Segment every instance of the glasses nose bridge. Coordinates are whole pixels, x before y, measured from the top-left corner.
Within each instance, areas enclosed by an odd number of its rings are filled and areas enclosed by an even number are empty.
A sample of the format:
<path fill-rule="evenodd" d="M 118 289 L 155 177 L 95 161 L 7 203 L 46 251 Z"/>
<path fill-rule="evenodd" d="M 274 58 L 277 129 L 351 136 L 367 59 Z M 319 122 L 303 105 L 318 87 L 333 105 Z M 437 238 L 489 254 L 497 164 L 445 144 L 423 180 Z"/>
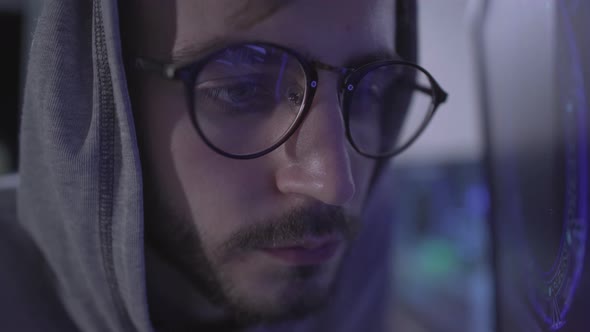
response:
<path fill-rule="evenodd" d="M 350 74 L 353 70 L 352 68 L 336 66 L 324 63 L 316 60 L 311 62 L 312 66 L 318 71 L 324 71 L 336 74 L 337 76 L 337 83 L 336 90 L 340 104 L 342 104 L 342 96 L 341 96 L 344 85 L 345 80 Z M 344 105 L 340 105 L 341 107 Z"/>
<path fill-rule="evenodd" d="M 351 68 L 345 67 L 335 66 L 318 61 L 313 61 L 312 64 L 316 69 L 317 70 L 326 71 L 337 74 L 338 76 L 338 82 L 341 83 L 344 79 L 352 70 Z"/>

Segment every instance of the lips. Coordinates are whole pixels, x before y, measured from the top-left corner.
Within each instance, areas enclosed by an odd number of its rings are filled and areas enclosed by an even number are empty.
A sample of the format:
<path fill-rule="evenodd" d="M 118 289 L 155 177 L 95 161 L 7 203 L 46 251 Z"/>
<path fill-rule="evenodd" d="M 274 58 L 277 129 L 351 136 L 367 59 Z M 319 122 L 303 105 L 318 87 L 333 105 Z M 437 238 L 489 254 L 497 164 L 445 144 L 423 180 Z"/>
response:
<path fill-rule="evenodd" d="M 331 259 L 335 254 L 341 242 L 337 237 L 331 236 L 330 237 L 316 238 L 305 238 L 293 244 L 282 244 L 278 246 L 263 249 L 262 251 L 273 257 L 290 264 L 299 265 L 316 265 L 325 263 Z"/>

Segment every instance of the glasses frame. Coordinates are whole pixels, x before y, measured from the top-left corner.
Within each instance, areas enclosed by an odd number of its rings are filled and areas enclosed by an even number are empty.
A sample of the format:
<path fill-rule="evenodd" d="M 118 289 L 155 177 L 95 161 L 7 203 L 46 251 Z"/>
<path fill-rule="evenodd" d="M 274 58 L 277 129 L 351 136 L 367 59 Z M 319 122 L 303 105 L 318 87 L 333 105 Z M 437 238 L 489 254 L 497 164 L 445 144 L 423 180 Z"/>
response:
<path fill-rule="evenodd" d="M 135 67 L 140 70 L 157 74 L 169 80 L 177 80 L 184 83 L 185 91 L 190 119 L 198 134 L 208 147 L 214 151 L 228 158 L 245 160 L 258 158 L 272 152 L 286 142 L 301 125 L 309 112 L 319 83 L 318 78 L 318 71 L 322 70 L 340 74 L 338 96 L 344 122 L 347 139 L 356 152 L 365 157 L 373 159 L 385 159 L 398 155 L 414 143 L 428 125 L 439 106 L 447 100 L 448 95 L 428 71 L 415 63 L 396 59 L 376 61 L 354 67 L 346 67 L 334 66 L 310 59 L 287 47 L 266 42 L 241 42 L 227 45 L 206 54 L 197 60 L 186 64 L 176 64 L 164 63 L 143 57 L 136 57 L 135 62 Z M 298 61 L 305 74 L 306 85 L 304 98 L 298 114 L 292 124 L 282 136 L 270 147 L 254 153 L 246 154 L 235 154 L 229 153 L 219 148 L 206 137 L 196 118 L 194 103 L 194 86 L 201 71 L 211 60 L 229 48 L 248 46 L 272 47 L 288 54 Z M 424 74 L 428 79 L 432 88 L 417 86 L 418 90 L 429 93 L 432 97 L 431 109 L 414 135 L 403 145 L 392 152 L 376 155 L 364 153 L 357 145 L 352 137 L 349 118 L 351 101 L 357 84 L 369 73 L 378 68 L 391 65 L 403 65 L 415 68 Z"/>

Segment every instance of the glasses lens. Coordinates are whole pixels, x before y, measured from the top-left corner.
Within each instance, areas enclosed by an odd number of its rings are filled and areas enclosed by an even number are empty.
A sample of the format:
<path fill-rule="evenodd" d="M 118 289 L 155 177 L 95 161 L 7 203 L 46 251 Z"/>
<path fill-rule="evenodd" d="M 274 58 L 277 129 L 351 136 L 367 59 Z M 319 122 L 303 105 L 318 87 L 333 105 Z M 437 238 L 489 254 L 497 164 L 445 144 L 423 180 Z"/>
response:
<path fill-rule="evenodd" d="M 253 44 L 229 48 L 215 56 L 202 68 L 196 80 L 194 91 L 194 115 L 201 132 L 210 143 L 227 153 L 235 155 L 245 155 L 257 153 L 273 146 L 288 132 L 300 113 L 305 99 L 306 74 L 297 58 L 280 49 L 269 46 L 262 46 Z"/>
<path fill-rule="evenodd" d="M 390 64 L 375 68 L 367 73 L 358 83 L 351 100 L 349 112 L 349 122 L 351 138 L 358 149 L 367 154 L 374 156 L 380 156 L 395 153 L 410 143 L 419 134 L 426 122 L 433 108 L 433 88 L 428 76 L 419 69 L 409 65 L 397 64 Z"/>

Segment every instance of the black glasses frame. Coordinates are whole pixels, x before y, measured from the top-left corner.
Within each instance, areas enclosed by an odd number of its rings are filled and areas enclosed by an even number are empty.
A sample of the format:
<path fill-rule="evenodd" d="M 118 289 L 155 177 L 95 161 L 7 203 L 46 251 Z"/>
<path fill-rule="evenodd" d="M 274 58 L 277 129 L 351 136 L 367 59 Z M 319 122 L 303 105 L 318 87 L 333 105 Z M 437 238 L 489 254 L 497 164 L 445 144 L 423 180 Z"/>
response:
<path fill-rule="evenodd" d="M 229 158 L 246 160 L 261 157 L 273 151 L 286 142 L 299 127 L 308 114 L 318 86 L 318 70 L 324 70 L 340 74 L 338 95 L 345 126 L 346 137 L 356 152 L 368 158 L 377 159 L 391 158 L 401 153 L 414 143 L 428 125 L 439 106 L 447 100 L 448 95 L 429 72 L 422 67 L 414 63 L 402 60 L 381 60 L 355 67 L 344 67 L 334 66 L 317 61 L 308 60 L 305 56 L 291 49 L 278 45 L 266 42 L 242 42 L 228 45 L 208 53 L 196 61 L 188 64 L 173 64 L 163 63 L 142 57 L 135 58 L 135 67 L 141 70 L 155 73 L 171 80 L 179 80 L 184 83 L 190 119 L 199 135 L 209 148 L 222 155 Z M 201 70 L 214 58 L 229 48 L 239 47 L 248 45 L 275 48 L 296 58 L 304 71 L 306 82 L 305 96 L 299 112 L 293 123 L 283 135 L 270 147 L 255 153 L 238 155 L 229 153 L 219 148 L 206 137 L 196 118 L 194 106 L 194 86 Z M 351 101 L 357 84 L 369 73 L 378 68 L 391 65 L 403 65 L 415 68 L 424 74 L 430 82 L 432 88 L 417 86 L 416 88 L 432 96 L 431 109 L 415 134 L 402 146 L 392 152 L 378 155 L 367 154 L 358 147 L 352 137 L 349 118 Z"/>

